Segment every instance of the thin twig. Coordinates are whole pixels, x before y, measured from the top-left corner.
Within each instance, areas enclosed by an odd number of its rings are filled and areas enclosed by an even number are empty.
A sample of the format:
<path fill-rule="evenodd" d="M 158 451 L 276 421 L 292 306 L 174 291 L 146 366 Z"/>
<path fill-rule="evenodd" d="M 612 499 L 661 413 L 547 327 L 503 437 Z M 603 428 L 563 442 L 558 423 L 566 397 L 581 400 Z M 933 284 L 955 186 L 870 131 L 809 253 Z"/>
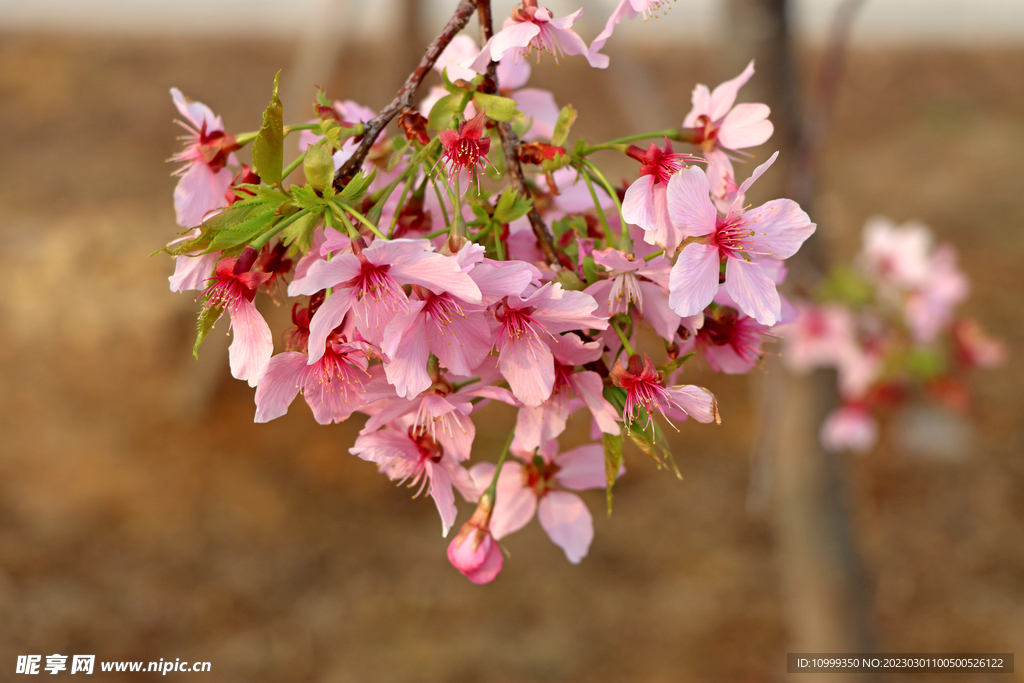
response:
<path fill-rule="evenodd" d="M 357 150 L 338 170 L 334 177 L 335 188 L 342 189 L 345 180 L 352 177 L 358 172 L 376 139 L 394 117 L 403 111 L 412 107 L 413 98 L 423 80 L 428 74 L 441 54 L 451 41 L 465 26 L 477 7 L 477 0 L 461 0 L 454 14 L 442 31 L 428 47 L 426 52 L 417 67 L 408 78 L 392 102 L 374 118 L 365 124 L 364 133 Z"/>
<path fill-rule="evenodd" d="M 519 157 L 519 140 L 510 123 L 498 122 L 497 126 L 511 184 L 522 195 L 528 198 L 532 196 L 526 185 Z M 558 267 L 560 263 L 555 247 L 553 236 L 541 215 L 534 205 L 532 205 L 527 216 L 540 247 L 550 265 Z M 480 32 L 481 41 L 484 45 L 493 35 L 493 26 L 490 0 L 478 0 Z M 484 87 L 492 93 L 498 93 L 499 87 L 496 71 L 496 63 L 492 61 L 488 66 Z"/>

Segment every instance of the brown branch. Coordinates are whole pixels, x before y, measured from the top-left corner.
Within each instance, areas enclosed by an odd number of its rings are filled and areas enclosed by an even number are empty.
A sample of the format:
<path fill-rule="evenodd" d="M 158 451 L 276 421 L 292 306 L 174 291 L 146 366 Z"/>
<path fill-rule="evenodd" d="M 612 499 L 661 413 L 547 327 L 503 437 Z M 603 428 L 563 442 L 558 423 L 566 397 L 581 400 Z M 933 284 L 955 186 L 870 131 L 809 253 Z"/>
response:
<path fill-rule="evenodd" d="M 465 26 L 477 7 L 477 0 L 461 0 L 454 14 L 442 31 L 428 47 L 423 57 L 391 103 L 374 118 L 365 124 L 364 132 L 358 148 L 352 156 L 339 168 L 334 177 L 335 188 L 342 189 L 345 180 L 354 176 L 360 169 L 373 144 L 378 136 L 396 115 L 412 106 L 412 100 L 423 80 L 431 70 L 440 55 L 450 42 Z"/>
<path fill-rule="evenodd" d="M 520 142 L 510 123 L 499 122 L 497 126 L 511 183 L 520 194 L 528 198 L 532 196 L 526 185 L 519 157 Z M 532 205 L 527 216 L 540 247 L 550 265 L 557 267 L 561 263 L 556 251 L 553 236 L 541 215 L 534 205 Z M 490 0 L 478 0 L 479 18 L 481 43 L 485 45 L 493 35 L 493 26 Z M 491 93 L 498 93 L 499 85 L 496 72 L 496 63 L 492 61 L 488 64 L 487 73 L 483 87 Z"/>

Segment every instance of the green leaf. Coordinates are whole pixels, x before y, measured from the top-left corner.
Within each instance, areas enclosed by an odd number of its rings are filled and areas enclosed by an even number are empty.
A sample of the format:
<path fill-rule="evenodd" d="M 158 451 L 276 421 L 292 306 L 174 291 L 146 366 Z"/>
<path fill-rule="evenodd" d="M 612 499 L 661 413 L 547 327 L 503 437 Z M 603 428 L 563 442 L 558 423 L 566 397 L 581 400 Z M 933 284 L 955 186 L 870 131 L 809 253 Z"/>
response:
<path fill-rule="evenodd" d="M 514 188 L 510 186 L 503 191 L 497 203 L 493 216 L 494 220 L 503 224 L 512 222 L 526 215 L 531 209 L 533 202 L 532 198 L 527 198 L 522 195 Z"/>
<path fill-rule="evenodd" d="M 290 247 L 297 247 L 303 254 L 307 253 L 312 249 L 314 233 L 317 226 L 321 221 L 327 207 L 322 205 L 311 210 L 288 225 L 280 234 L 281 240 Z"/>
<path fill-rule="evenodd" d="M 578 112 L 570 105 L 566 105 L 561 111 L 557 120 L 552 137 L 552 145 L 561 146 L 567 138 L 571 127 L 577 118 Z"/>
<path fill-rule="evenodd" d="M 859 307 L 870 303 L 873 298 L 873 291 L 871 286 L 858 271 L 849 266 L 839 266 L 831 269 L 826 279 L 817 289 L 815 293 L 817 299 L 825 301 L 837 301 L 855 307 Z"/>
<path fill-rule="evenodd" d="M 696 354 L 696 352 L 691 352 L 689 353 L 670 361 L 662 365 L 657 368 L 658 372 L 667 380 L 667 378 L 688 360 Z"/>
<path fill-rule="evenodd" d="M 304 172 L 310 186 L 319 193 L 322 193 L 333 185 L 334 167 L 331 149 L 327 140 L 322 140 L 307 148 L 304 160 Z"/>
<path fill-rule="evenodd" d="M 207 308 L 204 304 L 204 308 L 200 314 L 197 323 L 197 335 L 193 350 L 194 357 L 198 360 L 198 350 L 201 345 L 224 311 L 223 306 L 216 306 Z"/>
<path fill-rule="evenodd" d="M 496 121 L 503 122 L 511 122 L 516 112 L 516 104 L 513 99 L 484 93 L 473 93 L 473 99 L 478 109 L 486 109 L 486 116 Z"/>
<path fill-rule="evenodd" d="M 354 206 L 356 202 L 360 201 L 375 177 L 376 173 L 376 166 L 369 175 L 365 175 L 363 171 L 359 171 L 348 183 L 340 195 L 340 200 L 349 205 Z"/>
<path fill-rule="evenodd" d="M 606 492 L 608 514 L 610 517 L 612 510 L 612 505 L 613 487 L 621 467 L 623 458 L 623 438 L 621 434 L 617 435 L 604 434 L 603 436 L 607 487 Z"/>
<path fill-rule="evenodd" d="M 592 256 L 588 255 L 583 259 L 583 269 L 586 282 L 588 286 L 594 284 L 599 278 L 597 270 L 597 266 Z"/>
<path fill-rule="evenodd" d="M 275 75 L 272 99 L 264 113 L 262 125 L 254 142 L 252 151 L 254 166 L 262 181 L 269 185 L 277 185 L 282 181 L 284 132 L 283 127 L 283 107 L 278 95 L 278 86 L 280 71 Z"/>
<path fill-rule="evenodd" d="M 293 202 L 298 208 L 314 208 L 325 204 L 324 198 L 318 195 L 312 187 L 308 185 L 298 186 L 293 185 L 289 188 L 292 194 Z"/>
<path fill-rule="evenodd" d="M 464 112 L 466 99 L 470 94 L 461 92 L 460 93 L 447 95 L 438 100 L 432 108 L 428 120 L 428 128 L 439 130 L 450 128 L 454 114 Z"/>

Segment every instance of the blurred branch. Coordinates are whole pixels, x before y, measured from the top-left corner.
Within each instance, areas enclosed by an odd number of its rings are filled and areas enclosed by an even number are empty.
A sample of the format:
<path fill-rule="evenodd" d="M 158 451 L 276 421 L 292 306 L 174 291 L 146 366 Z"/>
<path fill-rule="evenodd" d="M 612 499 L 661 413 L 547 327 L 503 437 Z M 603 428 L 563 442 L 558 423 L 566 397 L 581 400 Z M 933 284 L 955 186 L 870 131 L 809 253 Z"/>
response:
<path fill-rule="evenodd" d="M 356 151 L 335 173 L 334 183 L 340 190 L 345 179 L 350 178 L 359 170 L 377 137 L 397 114 L 412 107 L 412 100 L 423 80 L 433 67 L 436 61 L 450 42 L 465 26 L 477 7 L 477 0 L 461 0 L 454 14 L 441 32 L 429 46 L 416 68 L 410 75 L 392 102 L 374 118 L 365 124 L 364 134 Z"/>
<path fill-rule="evenodd" d="M 510 123 L 499 122 L 497 126 L 511 183 L 521 195 L 528 198 L 532 196 L 526 185 L 519 157 L 519 140 Z M 536 239 L 549 264 L 555 266 L 560 263 L 556 251 L 552 234 L 536 207 L 532 204 L 527 216 Z M 481 44 L 486 44 L 493 35 L 493 21 L 491 9 L 491 0 L 478 0 Z M 499 91 L 496 62 L 492 61 L 488 65 L 484 88 L 493 94 Z"/>

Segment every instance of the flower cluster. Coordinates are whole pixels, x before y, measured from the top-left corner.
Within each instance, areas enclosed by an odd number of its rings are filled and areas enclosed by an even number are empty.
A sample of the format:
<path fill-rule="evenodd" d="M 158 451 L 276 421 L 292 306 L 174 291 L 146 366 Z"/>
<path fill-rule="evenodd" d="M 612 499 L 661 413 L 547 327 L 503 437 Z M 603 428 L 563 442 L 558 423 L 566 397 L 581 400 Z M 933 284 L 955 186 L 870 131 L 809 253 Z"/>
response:
<path fill-rule="evenodd" d="M 783 361 L 792 372 L 803 373 L 819 367 L 836 368 L 841 405 L 826 417 L 820 432 L 821 443 L 830 450 L 868 451 L 876 444 L 879 428 L 875 416 L 921 392 L 956 412 L 965 410 L 969 399 L 964 375 L 972 368 L 989 368 L 1004 363 L 1006 352 L 1002 343 L 986 335 L 975 320 L 956 316 L 956 307 L 968 297 L 970 283 L 957 267 L 955 250 L 948 244 L 934 245 L 930 229 L 914 222 L 899 226 L 884 217 L 870 220 L 864 228 L 863 246 L 852 267 L 835 268 L 821 288 L 816 302 L 796 302 L 799 313 L 794 322 L 780 329 L 784 338 Z"/>
<path fill-rule="evenodd" d="M 776 289 L 786 275 L 784 263 L 816 229 L 796 203 L 782 198 L 751 208 L 744 197 L 777 153 L 738 182 L 732 162 L 748 156 L 738 150 L 763 144 L 773 132 L 766 105 L 734 103 L 754 67 L 714 89 L 696 86 L 692 109 L 675 129 L 596 144 L 566 142 L 577 113 L 570 105 L 559 108 L 552 93 L 527 86 L 530 54 L 579 55 L 601 69 L 609 64 L 600 50 L 620 20 L 657 11 L 661 3 L 624 0 L 590 47 L 571 28 L 583 9 L 562 19 L 525 0 L 481 50 L 469 36 L 456 36 L 434 62 L 442 80 L 418 106 L 374 112 L 357 103 L 317 97 L 311 120 L 285 127 L 276 85 L 260 131 L 230 136 L 208 108 L 171 91 L 191 136 L 173 161 L 186 163 L 174 197 L 184 236 L 167 247 L 176 260 L 170 289 L 200 291 L 201 306 L 196 347 L 226 311 L 234 336 L 228 353 L 231 374 L 255 387 L 255 421 L 261 423 L 286 415 L 300 393 L 319 424 L 339 423 L 360 412 L 366 421 L 350 452 L 434 499 L 445 536 L 457 520 L 456 493 L 478 507 L 448 547 L 449 560 L 475 583 L 492 581 L 504 564 L 499 541 L 535 516 L 572 563 L 585 557 L 594 534 L 591 514 L 576 491 L 605 487 L 609 505 L 627 439 L 658 460 L 671 461 L 659 421 L 719 423 L 718 405 L 710 390 L 676 380 L 686 360 L 696 353 L 715 371 L 743 374 L 758 364 L 772 327 L 791 318 L 793 310 Z M 495 400 L 517 412 L 515 429 L 497 463 L 483 461 L 474 450 L 477 410 Z M 634 182 L 613 187 L 592 158 L 598 154 L 622 154 L 641 163 Z M 589 418 L 596 443 L 560 452 L 558 441 L 571 414 Z M 257 307 L 292 297 L 292 327 L 280 332 L 280 346 Z M 298 136 L 300 158 L 284 168 L 286 137 Z M 240 163 L 234 153 L 252 142 L 252 167 Z M 665 356 L 661 364 L 636 348 L 640 344 Z M 397 115 L 399 134 L 388 136 L 385 125 Z M 300 165 L 306 181 L 288 184 Z M 652 138 L 646 150 L 631 143 Z"/>

